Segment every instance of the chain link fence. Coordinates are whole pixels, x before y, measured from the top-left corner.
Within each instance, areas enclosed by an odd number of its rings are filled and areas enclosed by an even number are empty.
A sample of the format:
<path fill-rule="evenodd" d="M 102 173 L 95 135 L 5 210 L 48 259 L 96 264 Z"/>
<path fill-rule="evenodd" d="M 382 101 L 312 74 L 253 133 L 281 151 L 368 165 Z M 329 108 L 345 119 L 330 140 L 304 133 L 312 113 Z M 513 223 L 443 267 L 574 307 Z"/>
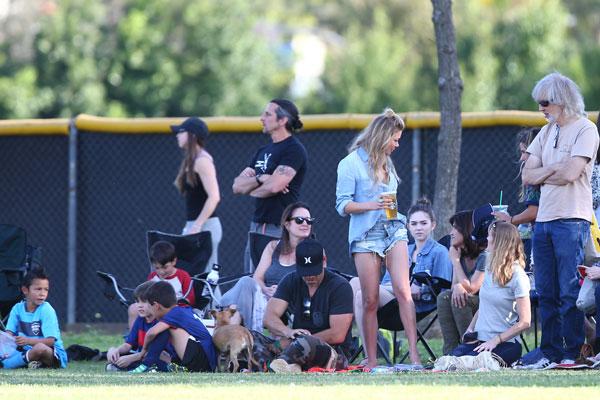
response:
<path fill-rule="evenodd" d="M 186 221 L 183 201 L 173 184 L 181 156 L 173 134 L 128 134 L 79 132 L 77 152 L 77 237 L 76 322 L 124 322 L 127 312 L 117 303 L 102 296 L 102 285 L 94 271 L 101 270 L 115 274 L 123 285 L 133 287 L 144 280 L 150 270 L 146 251 L 145 232 L 151 230 L 179 233 Z M 43 247 L 45 265 L 52 277 L 49 299 L 63 322 L 66 318 L 67 298 L 68 136 L 24 136 L 0 136 L 0 221 L 25 227 L 31 243 Z M 519 127 L 463 128 L 462 154 L 458 190 L 458 209 L 469 209 L 486 202 L 496 203 L 501 189 L 506 203 L 516 206 L 520 182 L 515 140 Z M 347 145 L 358 131 L 342 130 L 320 130 L 298 134 L 309 154 L 309 166 L 300 197 L 311 206 L 316 219 L 315 232 L 326 248 L 330 266 L 345 272 L 355 273 L 347 248 L 347 218 L 341 218 L 335 211 L 336 164 L 347 154 Z M 249 162 L 255 150 L 270 139 L 258 133 L 220 132 L 212 134 L 207 146 L 215 161 L 222 198 L 218 210 L 224 233 L 219 252 L 222 276 L 241 272 L 248 227 L 253 209 L 253 200 L 246 196 L 234 196 L 231 187 L 233 180 Z M 413 158 L 413 131 L 407 129 L 393 158 L 402 181 L 398 198 L 400 211 L 408 210 L 412 200 Z M 433 200 L 437 152 L 437 129 L 421 129 L 419 192 Z"/>

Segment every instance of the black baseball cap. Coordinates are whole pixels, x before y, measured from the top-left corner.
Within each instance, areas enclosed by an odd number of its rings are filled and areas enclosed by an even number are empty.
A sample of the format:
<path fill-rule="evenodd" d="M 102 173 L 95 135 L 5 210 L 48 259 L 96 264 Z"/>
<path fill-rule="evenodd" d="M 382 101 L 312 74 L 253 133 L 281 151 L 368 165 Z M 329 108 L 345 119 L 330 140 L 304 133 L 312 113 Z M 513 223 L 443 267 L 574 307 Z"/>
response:
<path fill-rule="evenodd" d="M 311 239 L 306 239 L 298 244 L 296 248 L 296 270 L 299 276 L 313 276 L 320 275 L 323 270 L 323 255 L 324 251 L 322 245 L 317 240 Z"/>
<path fill-rule="evenodd" d="M 493 214 L 493 207 L 488 203 L 474 209 L 472 216 L 473 230 L 471 234 L 472 239 L 478 243 L 482 243 L 487 240 L 488 228 L 491 223 L 496 219 Z"/>
<path fill-rule="evenodd" d="M 209 134 L 208 128 L 204 121 L 197 117 L 190 117 L 185 120 L 181 125 L 171 125 L 170 128 L 173 134 L 177 134 L 186 131 L 194 135 L 203 140 L 206 140 Z"/>

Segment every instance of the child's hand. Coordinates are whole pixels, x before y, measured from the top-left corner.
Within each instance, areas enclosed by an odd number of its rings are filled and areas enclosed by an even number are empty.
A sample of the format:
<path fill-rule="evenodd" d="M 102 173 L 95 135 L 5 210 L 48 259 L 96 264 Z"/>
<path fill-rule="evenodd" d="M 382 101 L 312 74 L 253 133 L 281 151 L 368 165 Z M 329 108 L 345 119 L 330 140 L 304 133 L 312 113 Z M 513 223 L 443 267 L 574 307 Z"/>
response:
<path fill-rule="evenodd" d="M 16 336 L 15 338 L 15 342 L 18 346 L 22 346 L 30 344 L 30 342 L 29 338 L 21 336 Z"/>
<path fill-rule="evenodd" d="M 115 365 L 116 365 L 120 368 L 127 368 L 132 362 L 137 361 L 136 355 L 134 354 L 130 354 L 132 355 L 125 355 L 116 360 Z"/>
<path fill-rule="evenodd" d="M 107 354 L 107 360 L 111 363 L 115 363 L 119 358 L 119 352 L 117 348 L 112 347 L 108 349 Z"/>

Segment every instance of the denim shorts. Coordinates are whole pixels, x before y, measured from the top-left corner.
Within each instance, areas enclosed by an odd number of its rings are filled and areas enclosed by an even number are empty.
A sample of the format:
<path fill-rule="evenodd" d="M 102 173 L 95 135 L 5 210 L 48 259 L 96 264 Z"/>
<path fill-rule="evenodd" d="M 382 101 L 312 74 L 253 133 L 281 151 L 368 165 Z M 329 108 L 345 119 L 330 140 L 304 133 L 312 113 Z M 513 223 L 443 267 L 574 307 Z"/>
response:
<path fill-rule="evenodd" d="M 360 240 L 353 241 L 351 244 L 351 253 L 370 253 L 374 252 L 383 258 L 388 251 L 399 241 L 408 241 L 408 237 L 405 219 L 391 220 L 383 219 L 379 219 L 374 226 L 367 231 Z"/>

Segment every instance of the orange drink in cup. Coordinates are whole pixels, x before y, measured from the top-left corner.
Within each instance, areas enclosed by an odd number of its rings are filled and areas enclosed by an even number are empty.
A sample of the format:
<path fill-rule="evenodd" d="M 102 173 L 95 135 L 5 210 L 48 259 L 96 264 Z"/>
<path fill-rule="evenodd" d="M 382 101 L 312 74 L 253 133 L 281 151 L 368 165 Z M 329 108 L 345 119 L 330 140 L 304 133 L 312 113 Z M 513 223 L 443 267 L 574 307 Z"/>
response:
<path fill-rule="evenodd" d="M 392 202 L 392 205 L 388 208 L 387 206 L 385 209 L 386 218 L 389 220 L 393 220 L 397 219 L 397 201 L 396 192 L 395 192 L 389 191 L 391 192 L 382 192 L 380 195 L 381 198 Z"/>

